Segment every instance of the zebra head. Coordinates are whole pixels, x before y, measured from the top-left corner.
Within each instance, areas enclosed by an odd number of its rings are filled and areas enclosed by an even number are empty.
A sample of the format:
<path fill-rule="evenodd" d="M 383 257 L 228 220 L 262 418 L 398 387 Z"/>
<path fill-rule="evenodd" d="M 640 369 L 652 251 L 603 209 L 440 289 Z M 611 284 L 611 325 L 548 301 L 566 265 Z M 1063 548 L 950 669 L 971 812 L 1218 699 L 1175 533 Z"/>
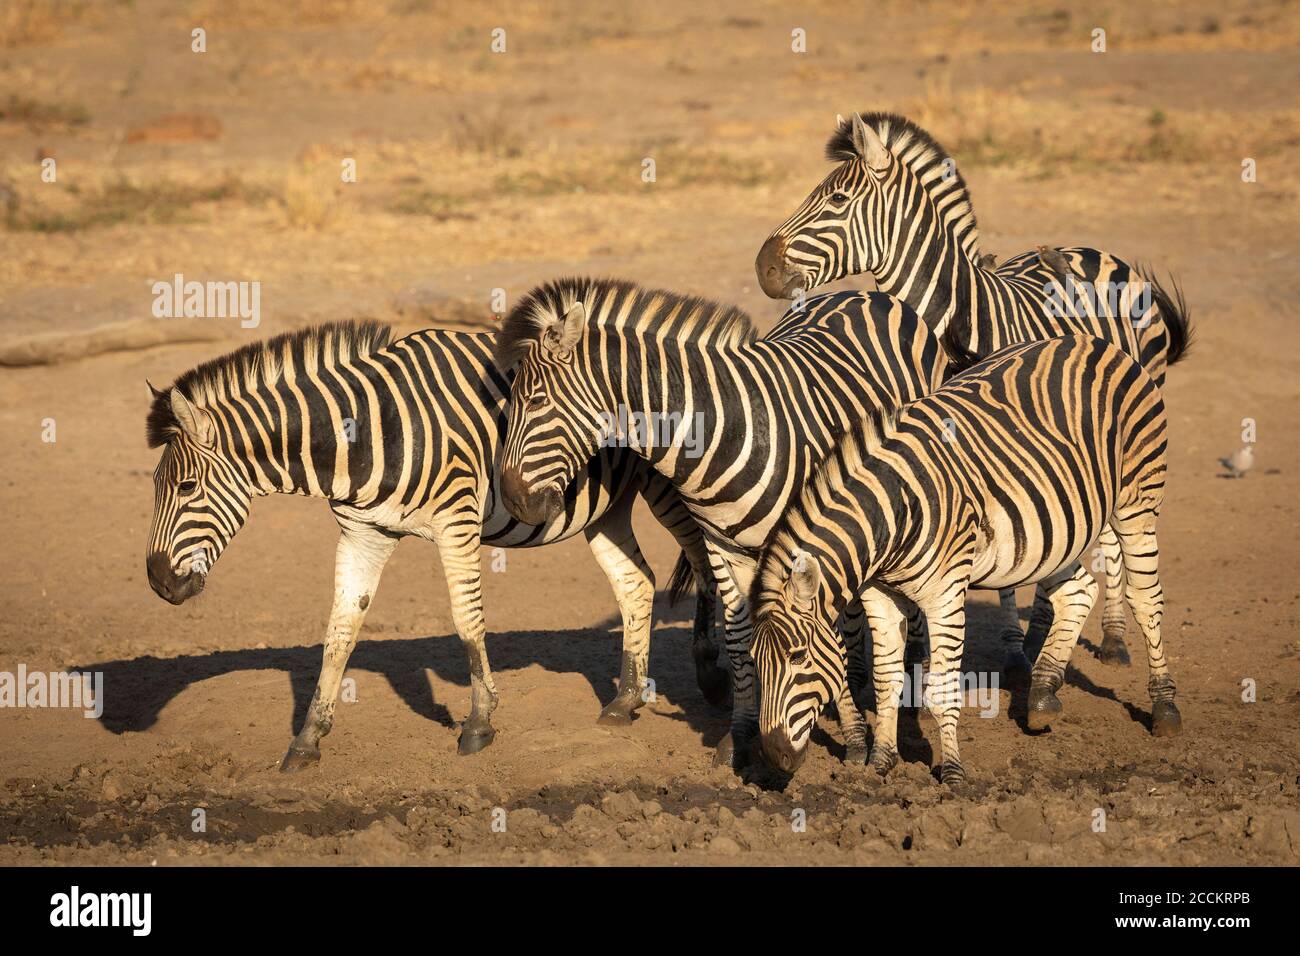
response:
<path fill-rule="evenodd" d="M 216 416 L 191 402 L 177 387 L 159 391 L 150 386 L 154 401 L 148 420 L 149 447 L 164 447 L 154 475 L 155 494 L 146 563 L 149 584 L 158 595 L 176 606 L 203 590 L 207 574 L 246 519 L 253 492 L 247 476 L 230 461 L 218 442 Z"/>
<path fill-rule="evenodd" d="M 884 211 L 894 159 L 877 131 L 855 113 L 847 127 L 843 123 L 828 147 L 828 158 L 840 162 L 834 171 L 816 187 L 794 214 L 775 230 L 761 248 L 755 264 L 759 285 L 770 298 L 789 298 L 845 276 L 878 271 L 886 241 L 877 232 L 891 219 Z"/>
<path fill-rule="evenodd" d="M 501 496 L 507 509 L 518 520 L 531 524 L 542 524 L 558 515 L 563 508 L 564 492 L 580 469 L 596 454 L 607 431 L 599 411 L 602 406 L 592 384 L 594 380 L 584 351 L 578 345 L 587 324 L 587 310 L 582 300 L 571 302 L 562 315 L 547 310 L 533 315 L 528 337 L 511 341 L 512 352 L 518 356 L 518 370 L 512 386 L 508 423 L 499 462 Z"/>
<path fill-rule="evenodd" d="M 756 613 L 752 652 L 760 687 L 759 727 L 763 751 L 768 761 L 783 772 L 792 773 L 801 765 L 814 727 L 823 708 L 832 698 L 832 689 L 819 659 L 818 648 L 834 647 L 836 638 L 824 621 L 819 601 L 820 566 L 813 556 L 797 551 L 791 564 L 792 571 L 783 582 L 761 581 Z"/>

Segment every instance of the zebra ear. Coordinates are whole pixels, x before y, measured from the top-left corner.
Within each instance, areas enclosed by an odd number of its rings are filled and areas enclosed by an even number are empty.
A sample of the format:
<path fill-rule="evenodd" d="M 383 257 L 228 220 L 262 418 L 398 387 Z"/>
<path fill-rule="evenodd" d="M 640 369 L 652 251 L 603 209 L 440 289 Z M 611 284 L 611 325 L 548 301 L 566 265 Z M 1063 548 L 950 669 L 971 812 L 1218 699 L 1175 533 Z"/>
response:
<path fill-rule="evenodd" d="M 580 338 L 587 319 L 585 305 L 579 300 L 570 307 L 559 324 L 556 340 L 556 351 L 567 352 L 575 346 Z"/>
<path fill-rule="evenodd" d="M 876 130 L 864 123 L 860 114 L 854 113 L 852 120 L 852 140 L 856 153 L 862 157 L 868 167 L 877 170 L 886 169 L 890 160 L 890 154 Z"/>
<path fill-rule="evenodd" d="M 178 388 L 172 388 L 170 394 L 170 407 L 182 430 L 192 441 L 205 446 L 212 446 L 215 430 L 211 417 L 207 412 L 191 403 Z"/>
<path fill-rule="evenodd" d="M 156 399 L 166 394 L 166 390 L 160 390 L 154 386 L 150 381 L 146 379 L 146 385 L 148 386 L 150 393 L 152 399 Z"/>
<path fill-rule="evenodd" d="M 787 588 L 789 597 L 796 609 L 802 612 L 811 611 L 820 584 L 821 574 L 819 565 L 815 558 L 803 551 L 796 552 Z"/>

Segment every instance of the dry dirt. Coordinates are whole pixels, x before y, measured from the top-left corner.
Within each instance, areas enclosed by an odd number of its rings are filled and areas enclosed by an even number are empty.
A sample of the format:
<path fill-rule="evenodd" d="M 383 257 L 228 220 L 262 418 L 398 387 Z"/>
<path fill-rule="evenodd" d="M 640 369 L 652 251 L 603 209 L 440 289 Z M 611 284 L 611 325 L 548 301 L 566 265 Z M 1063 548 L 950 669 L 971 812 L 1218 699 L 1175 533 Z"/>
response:
<path fill-rule="evenodd" d="M 0 709 L 0 863 L 801 863 L 1294 864 L 1300 856 L 1300 587 L 1297 583 L 1297 415 L 1300 10 L 1274 2 L 1028 7 L 886 3 L 854 8 L 668 3 L 613 8 L 459 5 L 400 0 L 56 4 L 13 0 L 0 19 L 0 278 L 0 506 L 0 671 L 76 668 L 105 674 L 103 719 L 59 709 Z M 142 562 L 156 455 L 144 446 L 145 378 L 161 383 L 228 347 L 326 317 L 375 316 L 401 326 L 488 323 L 491 289 L 517 295 L 560 272 L 611 273 L 742 304 L 767 326 L 781 311 L 757 290 L 751 263 L 761 241 L 825 172 L 820 150 L 837 114 L 874 107 L 908 112 L 951 149 L 972 188 L 985 248 L 1004 256 L 1040 243 L 1096 245 L 1180 274 L 1198 331 L 1193 354 L 1170 374 L 1171 482 L 1161 531 L 1167 638 L 1186 730 L 1172 741 L 1148 736 L 1144 668 L 1110 669 L 1097 662 L 1098 614 L 1089 623 L 1061 698 L 1069 715 L 1047 734 L 1027 733 L 1019 700 L 1002 690 L 996 718 L 964 717 L 960 733 L 970 784 L 952 793 L 930 776 L 936 728 L 926 715 L 905 721 L 902 764 L 886 783 L 843 763 L 834 722 L 825 721 L 809 760 L 790 784 L 710 767 L 727 716 L 701 701 L 690 668 L 686 611 L 659 600 L 650 670 L 659 696 L 624 730 L 594 724 L 617 676 L 618 630 L 613 597 L 581 540 L 509 555 L 505 572 L 485 574 L 489 648 L 501 694 L 496 742 L 480 756 L 455 755 L 456 724 L 468 713 L 467 675 L 432 547 L 406 541 L 392 561 L 351 665 L 357 701 L 342 704 L 319 769 L 288 778 L 275 771 L 315 680 L 332 582 L 333 522 L 322 502 L 263 500 L 197 600 L 175 609 L 149 591 Z M 181 272 L 188 278 L 262 282 L 262 324 L 177 319 L 163 335 L 150 325 L 151 282 Z M 996 666 L 991 596 L 976 598 L 965 669 Z M 1244 418 L 1257 423 L 1257 467 L 1245 480 L 1219 478 L 1216 460 L 1239 447 Z M 641 514 L 642 543 L 663 581 L 675 557 L 670 539 Z M 340 183 L 342 159 L 357 159 L 358 183 Z M 57 183 L 40 182 L 42 157 L 56 158 Z M 207 29 L 207 53 L 190 52 L 194 27 Z M 489 52 L 493 28 L 506 28 L 506 53 Z M 791 52 L 792 29 L 807 30 L 807 54 Z M 1107 29 L 1107 52 L 1089 51 L 1095 27 Z M 641 182 L 643 158 L 656 159 L 656 182 Z M 1241 181 L 1244 158 L 1256 160 L 1257 182 Z"/>

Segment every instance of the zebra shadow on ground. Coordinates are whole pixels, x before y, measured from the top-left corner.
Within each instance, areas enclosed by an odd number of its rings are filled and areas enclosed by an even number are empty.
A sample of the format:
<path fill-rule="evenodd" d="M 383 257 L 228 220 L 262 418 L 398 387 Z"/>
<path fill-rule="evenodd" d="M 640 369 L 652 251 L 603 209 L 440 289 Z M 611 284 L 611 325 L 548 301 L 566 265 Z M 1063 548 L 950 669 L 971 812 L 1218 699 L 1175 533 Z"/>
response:
<path fill-rule="evenodd" d="M 304 721 L 321 666 L 321 643 L 288 647 L 235 649 L 169 658 L 148 656 L 69 667 L 70 671 L 95 671 L 104 673 L 104 710 L 99 722 L 110 733 L 140 732 L 152 728 L 164 707 L 193 684 L 231 673 L 280 670 L 289 676 L 294 703 L 288 734 L 297 733 Z M 581 674 L 593 688 L 592 721 L 616 692 L 621 654 L 621 619 L 616 613 L 590 627 L 543 632 L 522 630 L 488 633 L 489 659 L 497 675 L 537 665 L 552 673 Z M 349 662 L 348 672 L 366 671 L 381 675 L 414 713 L 450 729 L 459 723 L 445 703 L 435 699 L 426 670 L 454 686 L 469 688 L 468 665 L 457 634 L 416 637 L 368 636 L 364 629 Z M 716 745 L 729 729 L 729 710 L 708 705 L 696 687 L 689 626 L 682 623 L 681 607 L 669 609 L 666 591 L 656 598 L 650 665 L 656 693 L 682 709 L 665 716 L 686 722 L 709 748 Z M 999 610 L 994 604 L 972 603 L 968 606 L 968 631 L 962 670 L 983 675 L 999 674 L 1003 656 Z M 909 761 L 933 761 L 934 755 L 916 708 L 906 707 L 900 713 L 899 732 L 900 756 Z M 1071 666 L 1066 683 L 1092 695 L 1119 702 L 1113 690 L 1097 686 Z M 1015 690 L 1007 716 L 1025 729 L 1025 689 Z M 843 742 L 819 729 L 813 742 L 842 760 Z M 1142 710 L 1126 705 L 1133 720 L 1150 719 Z M 869 710 L 875 710 L 870 685 L 861 703 Z M 1083 640 L 1076 653 L 1088 653 L 1092 645 Z M 465 710 L 468 701 L 460 700 L 455 706 Z M 720 652 L 719 664 L 725 667 L 725 652 Z M 1032 659 L 1038 648 L 1025 647 Z M 504 702 L 508 705 L 508 688 L 503 689 Z"/>
<path fill-rule="evenodd" d="M 163 708 L 192 685 L 208 679 L 239 672 L 280 671 L 289 675 L 294 703 L 289 733 L 296 733 L 303 725 L 320 671 L 323 646 L 318 642 L 288 647 L 231 649 L 169 658 L 146 656 L 78 665 L 67 670 L 104 673 L 104 709 L 99 723 L 113 734 L 144 731 L 155 725 Z M 381 675 L 416 715 L 453 729 L 468 713 L 468 696 L 453 703 L 457 713 L 435 698 L 426 670 L 444 682 L 469 689 L 467 656 L 457 635 L 390 637 L 364 628 L 348 663 L 348 674 L 363 671 Z M 487 637 L 488 658 L 497 676 L 536 665 L 553 673 L 582 674 L 594 692 L 590 716 L 594 724 L 602 705 L 615 696 L 621 660 L 621 617 L 616 613 L 589 627 L 548 631 L 490 631 Z M 727 732 L 727 713 L 706 703 L 696 686 L 689 625 L 681 624 L 681 608 L 669 609 L 666 591 L 657 596 L 649 667 L 656 693 L 682 708 L 682 715 L 710 747 Z M 498 682 L 504 705 L 509 706 L 509 689 Z"/>

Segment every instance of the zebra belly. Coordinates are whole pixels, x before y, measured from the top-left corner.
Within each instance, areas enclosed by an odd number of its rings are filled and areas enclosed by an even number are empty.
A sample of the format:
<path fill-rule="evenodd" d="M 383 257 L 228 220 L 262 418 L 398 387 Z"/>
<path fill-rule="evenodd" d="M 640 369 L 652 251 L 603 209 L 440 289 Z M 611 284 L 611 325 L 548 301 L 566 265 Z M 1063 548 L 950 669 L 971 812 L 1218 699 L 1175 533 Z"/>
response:
<path fill-rule="evenodd" d="M 981 528 L 975 556 L 972 563 L 971 586 L 980 589 L 1002 589 L 1037 583 L 1077 561 L 1100 532 L 1101 521 L 1088 520 L 1078 521 L 1070 534 L 1062 528 L 1055 531 L 1050 549 L 1041 529 L 999 508 L 987 516 L 985 525 Z"/>

